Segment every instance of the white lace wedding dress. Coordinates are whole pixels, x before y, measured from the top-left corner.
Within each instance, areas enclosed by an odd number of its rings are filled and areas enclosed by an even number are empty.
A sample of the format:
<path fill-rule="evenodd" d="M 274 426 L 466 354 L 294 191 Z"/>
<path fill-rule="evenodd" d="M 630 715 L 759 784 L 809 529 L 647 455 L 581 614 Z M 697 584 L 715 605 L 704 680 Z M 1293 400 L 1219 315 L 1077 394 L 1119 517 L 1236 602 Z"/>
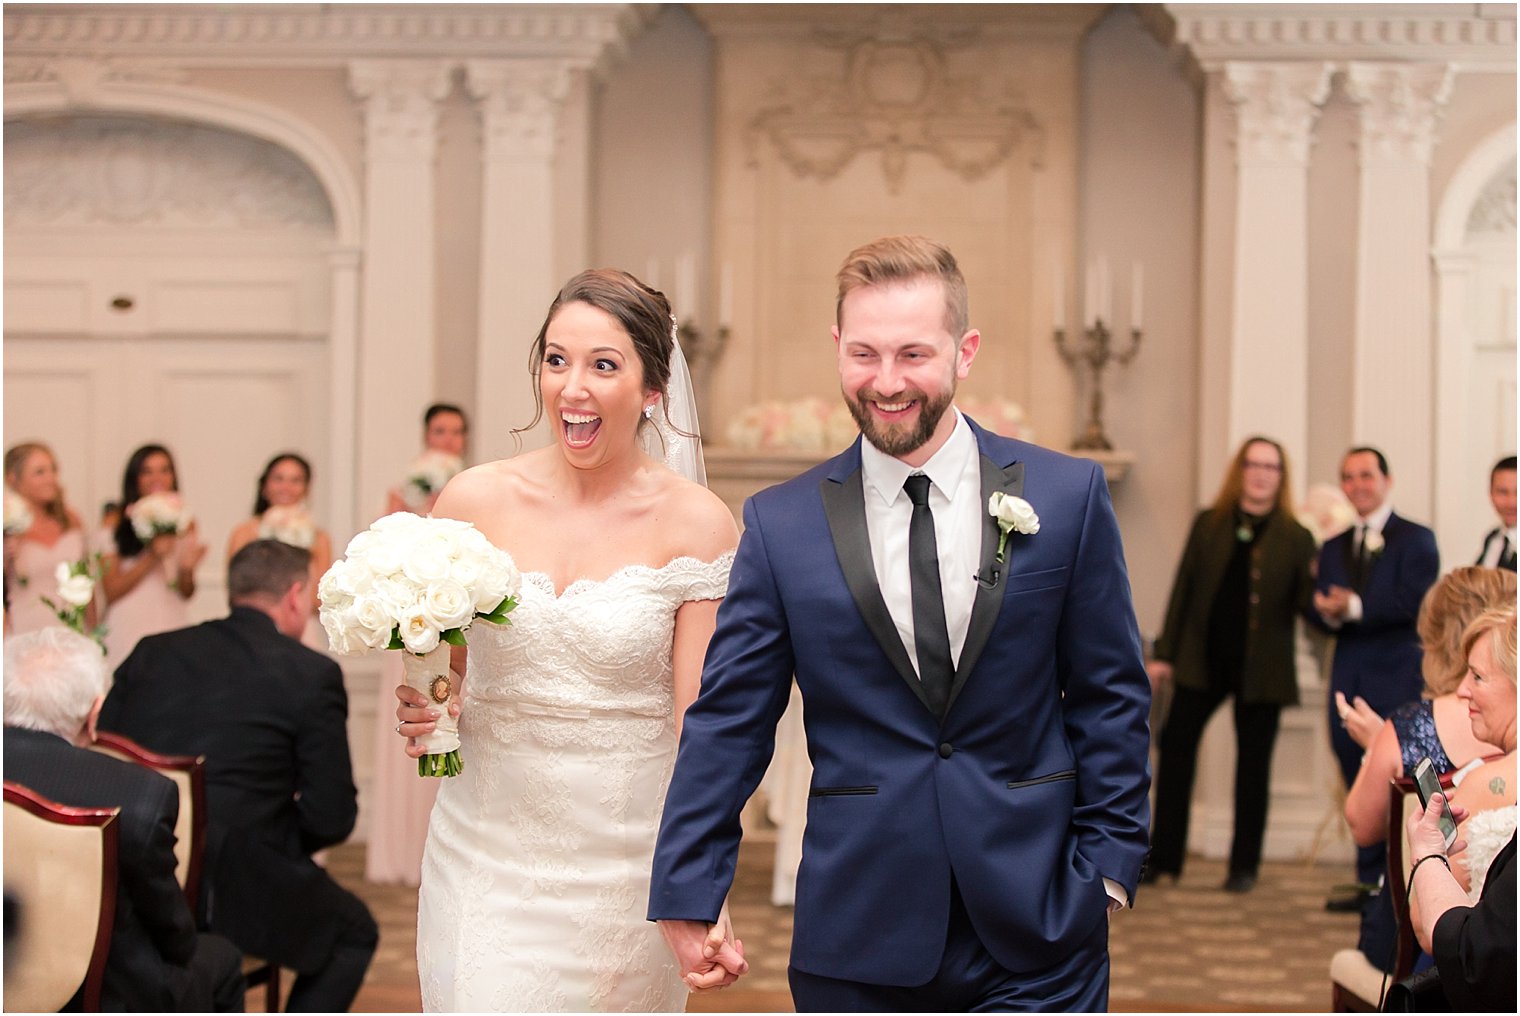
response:
<path fill-rule="evenodd" d="M 547 575 L 525 572 L 519 605 L 507 627 L 478 622 L 471 630 L 460 727 L 464 772 L 442 785 L 432 815 L 422 867 L 417 944 L 423 1007 L 428 1011 L 681 1011 L 688 993 L 657 926 L 645 920 L 651 859 L 676 746 L 672 709 L 672 640 L 675 612 L 684 601 L 722 598 L 733 556 L 731 551 L 710 564 L 681 557 L 661 567 L 627 566 L 603 581 L 578 580 L 557 597 Z"/>

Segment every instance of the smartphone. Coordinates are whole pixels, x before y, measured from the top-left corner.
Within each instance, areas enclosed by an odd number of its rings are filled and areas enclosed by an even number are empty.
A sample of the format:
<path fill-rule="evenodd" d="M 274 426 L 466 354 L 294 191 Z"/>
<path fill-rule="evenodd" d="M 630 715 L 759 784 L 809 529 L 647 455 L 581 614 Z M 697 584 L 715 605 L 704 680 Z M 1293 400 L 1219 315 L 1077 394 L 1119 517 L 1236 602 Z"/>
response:
<path fill-rule="evenodd" d="M 1414 772 L 1414 779 L 1422 807 L 1427 807 L 1432 796 L 1442 791 L 1432 760 L 1427 756 L 1418 763 Z M 1449 805 L 1443 798 L 1443 811 L 1439 824 L 1444 840 L 1445 847 L 1449 850 L 1455 841 L 1457 834 L 1457 827 Z"/>

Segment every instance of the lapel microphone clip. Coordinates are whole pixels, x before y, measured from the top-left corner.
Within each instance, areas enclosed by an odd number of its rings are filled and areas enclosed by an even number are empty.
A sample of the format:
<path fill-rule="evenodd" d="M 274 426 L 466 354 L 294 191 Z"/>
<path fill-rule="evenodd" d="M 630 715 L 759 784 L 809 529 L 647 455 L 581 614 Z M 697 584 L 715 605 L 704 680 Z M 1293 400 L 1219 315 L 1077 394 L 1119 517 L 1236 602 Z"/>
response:
<path fill-rule="evenodd" d="M 987 589 L 992 589 L 996 587 L 1001 577 L 1001 571 L 996 564 L 989 564 L 973 576 L 978 585 Z"/>

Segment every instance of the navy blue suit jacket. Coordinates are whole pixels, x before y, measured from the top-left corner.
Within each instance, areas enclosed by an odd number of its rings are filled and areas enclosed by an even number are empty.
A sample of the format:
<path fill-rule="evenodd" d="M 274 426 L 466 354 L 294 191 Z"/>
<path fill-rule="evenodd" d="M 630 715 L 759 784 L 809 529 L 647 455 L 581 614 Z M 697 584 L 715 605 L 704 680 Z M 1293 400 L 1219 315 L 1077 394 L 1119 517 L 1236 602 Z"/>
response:
<path fill-rule="evenodd" d="M 1396 706 L 1418 698 L 1423 685 L 1420 665 L 1422 653 L 1415 627 L 1421 600 L 1439 576 L 1439 558 L 1434 534 L 1427 528 L 1392 513 L 1383 529 L 1384 547 L 1373 559 L 1360 591 L 1364 612 L 1361 621 L 1345 623 L 1338 631 L 1332 669 L 1332 688 L 1348 696 L 1361 695 L 1378 714 L 1387 716 Z M 1355 589 L 1353 578 L 1354 528 L 1326 541 L 1320 552 L 1316 587 L 1323 592 L 1333 585 Z M 1306 615 L 1314 624 L 1331 631 L 1312 606 Z"/>
<path fill-rule="evenodd" d="M 947 931 L 952 876 L 981 940 L 1000 964 L 1015 972 L 1043 968 L 1074 952 L 1105 917 L 1108 900 L 1101 877 L 1115 878 L 1133 896 L 1148 840 L 1148 714 L 1150 698 L 1117 526 L 1101 469 L 1092 463 L 991 434 L 972 424 L 982 457 L 982 501 L 995 489 L 1025 496 L 1041 518 L 1037 535 L 1012 535 L 995 583 L 979 586 L 944 721 L 931 711 L 877 585 L 866 528 L 859 442 L 839 456 L 746 502 L 744 531 L 707 656 L 700 696 L 688 710 L 654 861 L 649 918 L 714 920 L 732 880 L 740 835 L 739 812 L 766 769 L 795 672 L 814 771 L 796 897 L 792 964 L 812 974 L 876 984 L 921 985 L 936 973 Z M 983 569 L 993 569 L 999 531 L 989 515 L 983 527 Z"/>

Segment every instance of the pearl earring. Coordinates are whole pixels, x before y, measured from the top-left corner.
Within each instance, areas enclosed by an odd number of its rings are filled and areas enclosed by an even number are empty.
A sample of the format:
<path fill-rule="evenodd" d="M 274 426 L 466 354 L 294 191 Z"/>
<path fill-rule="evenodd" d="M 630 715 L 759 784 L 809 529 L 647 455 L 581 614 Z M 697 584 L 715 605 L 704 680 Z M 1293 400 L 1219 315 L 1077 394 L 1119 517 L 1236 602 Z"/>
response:
<path fill-rule="evenodd" d="M 643 414 L 646 419 L 652 419 L 654 411 L 654 404 L 649 404 L 644 407 Z"/>

